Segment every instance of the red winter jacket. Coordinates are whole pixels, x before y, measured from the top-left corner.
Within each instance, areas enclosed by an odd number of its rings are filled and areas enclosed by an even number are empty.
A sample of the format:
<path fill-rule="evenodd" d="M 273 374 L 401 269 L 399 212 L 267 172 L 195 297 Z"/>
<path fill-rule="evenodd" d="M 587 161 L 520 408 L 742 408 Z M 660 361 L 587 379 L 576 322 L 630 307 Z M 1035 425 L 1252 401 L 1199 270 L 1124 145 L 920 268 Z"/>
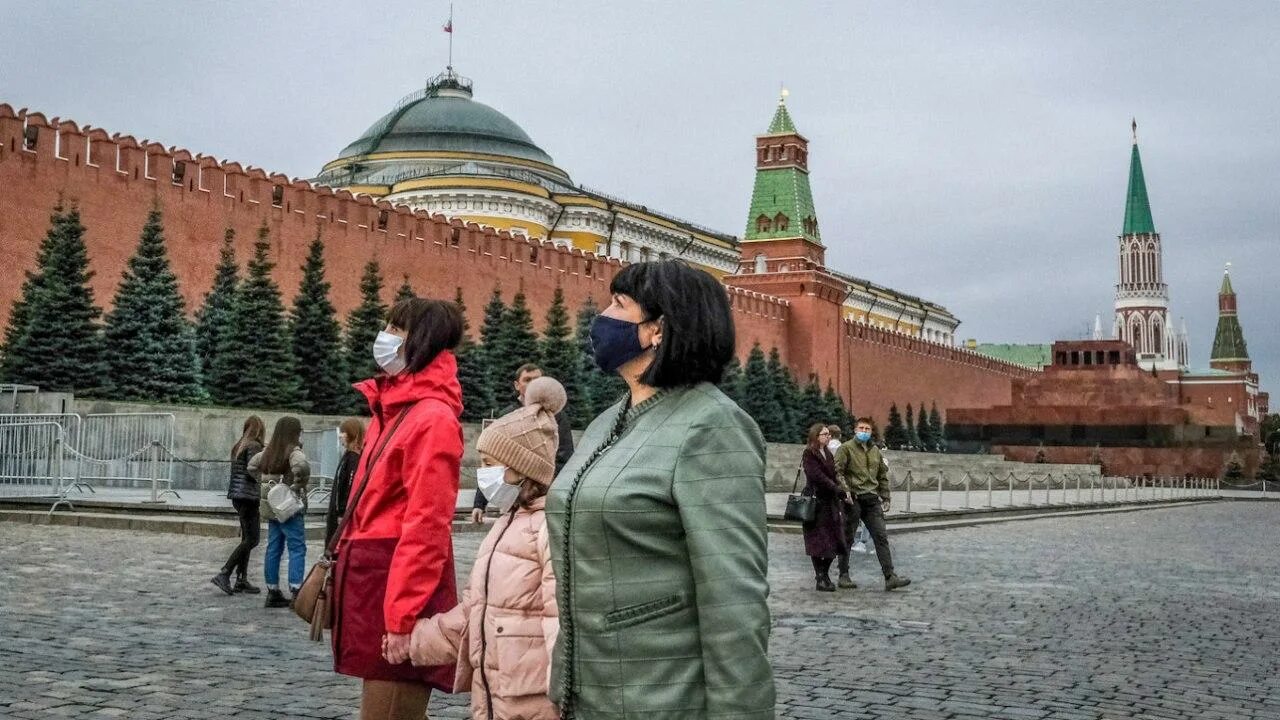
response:
<path fill-rule="evenodd" d="M 455 357 L 446 351 L 420 372 L 372 379 L 355 385 L 366 397 L 373 413 L 357 478 L 364 477 L 367 463 L 381 443 L 381 436 L 403 409 L 416 400 L 375 465 L 372 476 L 344 533 L 338 550 L 351 541 L 399 538 L 391 560 L 383 608 L 386 632 L 408 634 L 442 580 L 452 588 L 454 581 L 451 526 L 456 507 L 464 436 L 458 419 L 463 407 Z"/>

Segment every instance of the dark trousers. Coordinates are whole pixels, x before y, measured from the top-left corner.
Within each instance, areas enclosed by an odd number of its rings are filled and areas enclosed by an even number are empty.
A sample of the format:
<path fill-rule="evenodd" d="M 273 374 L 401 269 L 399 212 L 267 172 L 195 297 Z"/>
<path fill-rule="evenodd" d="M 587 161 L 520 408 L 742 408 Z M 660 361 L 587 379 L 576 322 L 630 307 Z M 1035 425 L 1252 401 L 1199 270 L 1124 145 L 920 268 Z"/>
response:
<path fill-rule="evenodd" d="M 849 548 L 852 544 L 854 532 L 859 520 L 866 526 L 873 540 L 877 557 L 883 573 L 886 578 L 894 573 L 893 565 L 882 507 L 881 497 L 873 493 L 857 495 L 852 506 L 846 505 L 844 524 L 846 540 L 846 551 L 839 556 L 838 568 L 841 575 L 849 573 Z"/>
<path fill-rule="evenodd" d="M 233 499 L 232 503 L 237 513 L 239 519 L 241 535 L 241 541 L 232 552 L 223 568 L 223 572 L 229 574 L 234 570 L 239 577 L 247 576 L 247 570 L 251 552 L 260 542 L 260 506 L 258 500 L 238 499 Z"/>

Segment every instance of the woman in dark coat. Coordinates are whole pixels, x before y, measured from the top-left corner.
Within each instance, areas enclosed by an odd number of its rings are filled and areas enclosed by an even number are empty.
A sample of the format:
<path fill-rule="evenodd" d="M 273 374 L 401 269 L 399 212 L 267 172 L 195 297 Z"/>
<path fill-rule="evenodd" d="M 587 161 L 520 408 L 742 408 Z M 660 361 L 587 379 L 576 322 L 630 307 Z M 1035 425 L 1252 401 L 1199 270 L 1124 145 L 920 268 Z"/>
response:
<path fill-rule="evenodd" d="M 348 418 L 339 425 L 339 440 L 345 452 L 339 462 L 334 475 L 326 518 L 325 548 L 329 546 L 341 518 L 345 514 L 355 472 L 359 463 L 364 441 L 365 430 L 363 421 L 357 418 Z"/>
<path fill-rule="evenodd" d="M 250 416 L 243 424 L 242 435 L 231 451 L 230 476 L 227 495 L 236 510 L 240 524 L 240 541 L 218 574 L 210 581 L 227 595 L 242 592 L 256 595 L 261 589 L 247 581 L 247 569 L 252 549 L 258 545 L 260 537 L 259 488 L 257 481 L 247 475 L 248 460 L 264 448 L 265 424 L 258 416 Z M 236 578 L 233 586 L 230 576 L 234 570 Z"/>
<path fill-rule="evenodd" d="M 808 442 L 802 457 L 802 465 L 807 481 L 807 491 L 816 498 L 815 521 L 803 525 L 806 552 L 811 558 L 816 576 L 816 590 L 824 592 L 833 592 L 836 588 L 829 576 L 830 567 L 834 559 L 847 548 L 843 525 L 843 502 L 845 493 L 838 480 L 835 469 L 833 456 L 827 446 L 831 438 L 830 433 L 824 425 L 816 424 L 809 429 Z"/>

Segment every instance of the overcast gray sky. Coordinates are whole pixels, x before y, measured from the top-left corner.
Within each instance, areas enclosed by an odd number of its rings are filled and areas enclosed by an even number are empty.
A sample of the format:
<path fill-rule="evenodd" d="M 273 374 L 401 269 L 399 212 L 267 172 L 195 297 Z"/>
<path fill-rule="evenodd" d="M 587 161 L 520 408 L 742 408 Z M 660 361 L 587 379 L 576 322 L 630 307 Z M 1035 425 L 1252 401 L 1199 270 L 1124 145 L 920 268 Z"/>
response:
<path fill-rule="evenodd" d="M 753 176 L 753 135 L 765 130 L 784 82 L 795 124 L 810 140 L 811 177 L 830 266 L 942 303 L 963 320 L 958 335 L 993 342 L 1040 342 L 1083 336 L 1099 311 L 1109 329 L 1116 271 L 1114 242 L 1122 222 L 1132 115 L 1136 117 L 1155 223 L 1163 238 L 1173 315 L 1188 319 L 1194 366 L 1207 366 L 1223 262 L 1231 261 L 1249 348 L 1265 388 L 1280 389 L 1280 92 L 1280 2 L 829 2 L 513 2 L 456 0 L 455 66 L 475 81 L 476 98 L 508 114 L 577 181 L 738 235 L 743 232 Z M 68 2 L 0 0 L 0 101 L 300 177 L 310 177 L 396 102 L 446 65 L 448 2 Z"/>

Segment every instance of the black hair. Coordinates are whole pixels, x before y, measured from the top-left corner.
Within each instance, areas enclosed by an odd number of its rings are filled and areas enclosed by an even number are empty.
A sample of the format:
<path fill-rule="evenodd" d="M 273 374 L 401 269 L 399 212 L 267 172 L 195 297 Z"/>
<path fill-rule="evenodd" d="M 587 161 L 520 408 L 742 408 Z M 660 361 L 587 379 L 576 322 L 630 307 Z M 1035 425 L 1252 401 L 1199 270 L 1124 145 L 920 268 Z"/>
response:
<path fill-rule="evenodd" d="M 441 352 L 454 349 L 460 344 L 464 325 L 462 313 L 455 303 L 441 300 L 429 300 L 421 298 L 410 298 L 399 302 L 390 310 L 388 324 L 407 331 L 403 349 L 407 372 L 416 373 L 428 366 Z"/>
<path fill-rule="evenodd" d="M 656 348 L 654 359 L 638 380 L 651 387 L 667 388 L 707 382 L 718 383 L 735 352 L 735 329 L 725 286 L 710 274 L 674 260 L 633 264 L 623 269 L 611 282 L 610 293 L 630 296 L 641 307 L 647 321 L 659 321 L 662 325 L 662 343 Z"/>

